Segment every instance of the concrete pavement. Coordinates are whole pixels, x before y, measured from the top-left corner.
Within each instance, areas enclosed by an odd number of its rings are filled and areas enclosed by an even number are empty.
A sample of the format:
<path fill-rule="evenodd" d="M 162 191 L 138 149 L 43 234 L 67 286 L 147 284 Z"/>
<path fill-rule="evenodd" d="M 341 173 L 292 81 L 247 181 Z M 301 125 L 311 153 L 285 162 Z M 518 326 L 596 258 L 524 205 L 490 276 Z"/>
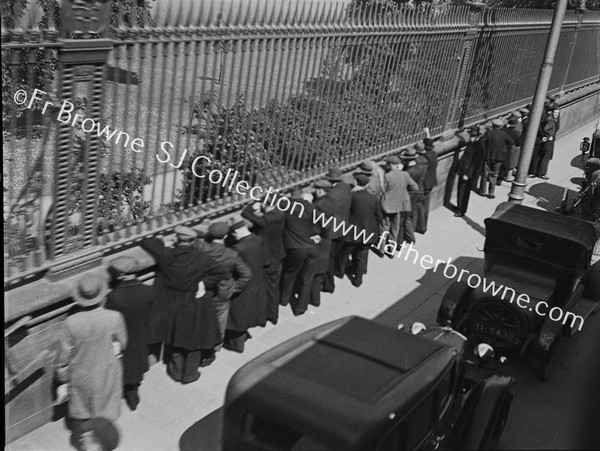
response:
<path fill-rule="evenodd" d="M 141 402 L 136 412 L 129 411 L 124 402 L 121 416 L 118 423 L 122 436 L 120 450 L 178 450 L 181 435 L 195 423 L 222 406 L 227 383 L 235 371 L 248 361 L 276 345 L 304 331 L 346 315 L 358 315 L 394 325 L 400 322 L 409 324 L 417 320 L 433 325 L 444 292 L 451 281 L 438 274 L 428 271 L 403 259 L 380 259 L 371 253 L 368 273 L 360 289 L 353 287 L 347 279 L 337 281 L 336 291 L 333 295 L 323 294 L 321 308 L 310 307 L 306 315 L 294 317 L 288 307 L 281 309 L 279 324 L 251 330 L 253 339 L 247 342 L 245 354 L 238 354 L 223 350 L 213 365 L 202 370 L 202 376 L 198 382 L 184 386 L 173 382 L 166 374 L 163 364 L 154 365 L 147 374 L 140 390 Z M 422 255 L 427 253 L 435 259 L 447 260 L 451 256 L 455 265 L 482 274 L 483 247 L 485 230 L 483 221 L 492 214 L 497 204 L 506 200 L 510 188 L 506 182 L 497 189 L 495 201 L 473 194 L 466 218 L 455 218 L 449 209 L 441 207 L 431 212 L 428 231 L 425 236 L 417 235 L 416 250 Z M 551 180 L 528 179 L 527 196 L 524 204 L 551 210 L 558 204 L 564 187 L 577 191 L 577 187 L 573 182 L 582 175 L 581 169 L 576 166 L 579 144 L 583 136 L 590 136 L 596 124 L 591 123 L 560 139 L 557 143 L 549 174 Z M 68 440 L 69 434 L 62 419 L 48 424 L 8 445 L 6 449 L 13 451 L 38 450 L 69 450 Z M 547 433 L 540 429 L 539 434 Z"/>

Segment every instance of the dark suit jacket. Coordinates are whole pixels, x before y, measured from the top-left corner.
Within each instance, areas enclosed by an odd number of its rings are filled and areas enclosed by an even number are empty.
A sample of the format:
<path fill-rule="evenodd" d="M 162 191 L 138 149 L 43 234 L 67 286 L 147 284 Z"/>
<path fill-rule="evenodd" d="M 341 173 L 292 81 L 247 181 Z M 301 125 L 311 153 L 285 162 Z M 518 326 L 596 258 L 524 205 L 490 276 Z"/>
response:
<path fill-rule="evenodd" d="M 265 254 L 264 246 L 262 238 L 256 235 L 252 234 L 243 238 L 233 245 L 233 248 L 250 269 L 252 273 L 252 277 L 249 282 L 242 291 L 231 298 L 227 329 L 242 332 L 252 327 L 265 325 L 267 320 L 267 299 L 265 282 L 264 278 Z"/>
<path fill-rule="evenodd" d="M 210 257 L 212 261 L 206 272 L 206 276 L 203 281 L 207 290 L 211 290 L 213 294 L 218 295 L 224 298 L 230 298 L 234 291 L 238 292 L 242 290 L 254 275 L 239 254 L 234 250 L 227 247 L 220 243 L 198 240 L 195 244 L 196 248 Z"/>
<path fill-rule="evenodd" d="M 157 268 L 154 286 L 156 291 L 157 300 L 151 314 L 149 339 L 150 343 L 163 342 L 189 350 L 194 350 L 202 348 L 208 349 L 220 342 L 221 339 L 213 304 L 198 302 L 195 298 L 199 283 L 207 275 L 209 267 L 215 263 L 208 255 L 191 246 L 179 246 L 172 248 L 165 247 L 161 239 L 147 239 L 140 242 L 141 247 L 153 256 L 156 262 Z"/>
<path fill-rule="evenodd" d="M 343 182 L 337 182 L 334 187 L 330 189 L 327 195 L 333 206 L 333 216 L 337 219 L 338 224 L 342 221 L 348 222 L 349 218 L 352 195 L 350 186 Z M 332 239 L 337 239 L 343 237 L 343 232 L 340 227 L 337 231 L 332 233 Z"/>
<path fill-rule="evenodd" d="M 419 156 L 415 161 L 415 165 L 408 166 L 405 170 L 417 184 L 418 184 L 419 188 L 418 192 L 423 193 L 424 191 L 424 184 L 425 180 L 428 170 L 428 163 L 427 159 L 423 156 Z"/>
<path fill-rule="evenodd" d="M 322 226 L 313 223 L 313 216 L 315 209 L 311 203 L 305 200 L 297 198 L 292 198 L 292 204 L 296 203 L 300 204 L 305 208 L 301 218 L 299 215 L 299 207 L 294 207 L 292 212 L 285 212 L 284 244 L 286 249 L 310 249 L 315 247 L 316 245 L 310 237 L 316 235 L 320 235 L 322 231 Z"/>
<path fill-rule="evenodd" d="M 285 224 L 285 213 L 277 209 L 265 213 L 261 216 L 256 215 L 252 209 L 252 205 L 248 205 L 241 213 L 242 216 L 252 222 L 256 229 L 257 234 L 262 237 L 265 245 L 266 255 L 266 264 L 269 265 L 282 259 L 285 255 L 285 249 L 283 239 Z"/>
<path fill-rule="evenodd" d="M 485 161 L 489 161 L 491 162 L 504 160 L 508 145 L 511 146 L 514 144 L 514 140 L 503 130 L 499 128 L 492 128 L 486 132 L 486 143 L 487 145 L 485 157 Z"/>
<path fill-rule="evenodd" d="M 364 189 L 352 192 L 352 198 L 350 214 L 350 223 L 354 225 L 359 238 L 356 240 L 354 230 L 345 237 L 345 241 L 352 242 L 357 242 L 364 243 L 364 240 L 372 234 L 372 236 L 367 243 L 374 243 L 378 240 L 379 226 L 382 220 L 382 216 L 379 199 L 376 196 Z M 365 233 L 360 235 L 363 229 Z"/>
<path fill-rule="evenodd" d="M 151 307 L 155 301 L 155 290 L 151 287 L 143 284 L 137 280 L 126 280 L 120 282 L 107 297 L 105 308 L 115 310 L 122 314 L 126 325 L 128 340 L 127 346 L 123 351 L 123 384 L 138 384 L 143 380 L 143 375 L 148 369 L 148 325 Z"/>

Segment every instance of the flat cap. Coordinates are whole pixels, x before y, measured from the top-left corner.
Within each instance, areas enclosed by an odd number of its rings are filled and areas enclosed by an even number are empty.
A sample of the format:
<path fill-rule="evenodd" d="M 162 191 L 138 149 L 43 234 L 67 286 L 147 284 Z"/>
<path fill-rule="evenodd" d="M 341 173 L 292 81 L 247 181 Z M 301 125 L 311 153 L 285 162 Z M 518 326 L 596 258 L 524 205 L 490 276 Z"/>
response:
<path fill-rule="evenodd" d="M 369 173 L 370 173 L 374 170 L 373 165 L 370 161 L 364 161 L 360 164 L 359 168 L 362 172 Z"/>
<path fill-rule="evenodd" d="M 180 225 L 180 226 L 175 227 L 174 231 L 179 239 L 184 240 L 192 240 L 196 238 L 198 236 L 195 230 L 189 227 Z"/>
<path fill-rule="evenodd" d="M 370 178 L 367 174 L 361 173 L 355 173 L 354 176 L 359 186 L 365 186 L 369 183 L 370 179 Z"/>
<path fill-rule="evenodd" d="M 314 188 L 323 189 L 327 190 L 332 188 L 332 183 L 326 180 L 322 179 L 317 181 L 314 184 Z"/>
<path fill-rule="evenodd" d="M 495 127 L 501 127 L 505 124 L 504 123 L 501 119 L 497 118 L 493 120 L 492 121 L 492 126 Z"/>
<path fill-rule="evenodd" d="M 331 181 L 340 181 L 342 177 L 342 171 L 337 167 L 331 167 L 325 177 Z"/>
<path fill-rule="evenodd" d="M 112 260 L 109 264 L 109 268 L 113 273 L 120 274 L 133 274 L 139 271 L 139 265 L 138 261 L 134 258 L 129 256 L 121 256 Z"/>
<path fill-rule="evenodd" d="M 385 158 L 385 161 L 390 164 L 400 164 L 400 159 L 396 156 L 392 155 Z"/>
<path fill-rule="evenodd" d="M 216 239 L 221 239 L 225 237 L 229 232 L 230 228 L 226 222 L 222 221 L 218 221 L 213 223 L 209 225 L 207 233 L 209 237 Z"/>

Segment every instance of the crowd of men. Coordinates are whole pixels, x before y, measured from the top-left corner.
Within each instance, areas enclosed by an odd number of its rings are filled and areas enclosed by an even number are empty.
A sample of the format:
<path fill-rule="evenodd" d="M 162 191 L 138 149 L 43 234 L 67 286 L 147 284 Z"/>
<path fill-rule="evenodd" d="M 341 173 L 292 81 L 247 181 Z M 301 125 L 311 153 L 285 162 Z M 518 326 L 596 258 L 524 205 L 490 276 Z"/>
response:
<path fill-rule="evenodd" d="M 111 449 L 118 441 L 118 434 L 111 425 L 119 416 L 122 396 L 131 410 L 136 410 L 140 400 L 138 389 L 148 368 L 148 349 L 162 349 L 167 373 L 175 381 L 187 385 L 201 378 L 199 368 L 212 365 L 220 348 L 242 353 L 251 328 L 278 322 L 280 306 L 290 306 L 295 316 L 304 315 L 309 305 L 320 306 L 322 292 L 334 293 L 336 279 L 347 277 L 355 287 L 361 287 L 367 269 L 370 250 L 380 257 L 395 257 L 386 244 L 415 243 L 415 233 L 424 234 L 427 229 L 430 195 L 437 183 L 437 154 L 428 129 L 424 129 L 426 135 L 422 142 L 386 158 L 384 162 L 363 161 L 352 174 L 345 174 L 337 167 L 330 168 L 326 176 L 306 188 L 278 194 L 303 207 L 302 214 L 282 211 L 268 203 L 258 202 L 247 205 L 233 221 L 215 221 L 202 231 L 183 226 L 175 227 L 175 241 L 159 236 L 143 240 L 140 245 L 156 262 L 156 276 L 152 288 L 138 281 L 139 264 L 133 257 L 121 256 L 109 263 L 112 291 L 102 277 L 83 275 L 72 295 L 80 310 L 67 318 L 61 333 L 57 367 L 60 394 L 69 398 L 69 421 L 73 433 L 72 444 L 78 449 L 88 449 L 85 436 L 96 426 L 96 439 L 108 444 L 102 449 Z M 515 111 L 508 119 L 508 125 L 497 119 L 492 122 L 492 128 L 485 132 L 479 127 L 470 128 L 470 138 L 457 169 L 459 179 L 457 217 L 465 214 L 471 189 L 492 198 L 499 180 L 513 180 L 519 152 L 520 139 L 527 122 Z M 530 174 L 545 178 L 558 123 L 555 106 L 549 103 L 548 112 L 541 125 Z M 315 221 L 319 215 L 336 221 Z"/>
<path fill-rule="evenodd" d="M 495 198 L 495 187 L 501 185 L 502 181 L 510 182 L 514 181 L 521 152 L 521 147 L 529 121 L 529 106 L 517 111 L 511 112 L 506 123 L 501 119 L 494 119 L 491 123 L 492 127 L 487 130 L 481 126 L 475 126 L 469 129 L 469 142 L 465 145 L 465 150 L 458 162 L 456 173 L 458 177 L 457 206 L 455 216 L 460 217 L 464 216 L 467 210 L 471 191 L 491 199 Z M 544 180 L 548 180 L 547 174 L 549 163 L 553 156 L 555 138 L 560 125 L 559 118 L 559 109 L 556 103 L 549 100 L 544 105 L 544 114 L 538 127 L 531 160 L 527 177 L 532 178 L 538 177 Z"/>

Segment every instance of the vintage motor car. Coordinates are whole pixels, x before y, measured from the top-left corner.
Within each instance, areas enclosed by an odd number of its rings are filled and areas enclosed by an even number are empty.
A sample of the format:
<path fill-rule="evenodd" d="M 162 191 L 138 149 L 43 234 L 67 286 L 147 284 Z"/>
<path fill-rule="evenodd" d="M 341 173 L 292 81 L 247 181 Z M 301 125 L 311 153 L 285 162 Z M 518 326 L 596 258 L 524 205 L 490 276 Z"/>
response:
<path fill-rule="evenodd" d="M 469 352 L 465 337 L 448 328 L 427 329 L 417 336 L 361 317 L 347 317 L 308 331 L 274 348 L 247 364 L 235 373 L 228 385 L 223 413 L 222 430 L 222 445 L 224 450 L 386 450 L 421 449 L 492 449 L 500 438 L 510 411 L 512 378 L 496 376 L 472 378 L 468 358 Z"/>
<path fill-rule="evenodd" d="M 594 247 L 597 241 L 597 230 L 591 222 L 511 203 L 503 203 L 498 206 L 494 214 L 485 220 L 486 228 L 484 271 L 487 287 L 493 281 L 496 287 L 509 287 L 518 294 L 526 293 L 531 301 L 523 307 L 514 301 L 514 295 L 507 289 L 485 290 L 485 283 L 473 288 L 462 281 L 454 281 L 444 295 L 437 317 L 437 324 L 452 327 L 467 336 L 471 344 L 487 342 L 499 352 L 515 353 L 522 358 L 527 351 L 541 380 L 545 380 L 549 375 L 550 363 L 562 335 L 570 336 L 581 328 L 585 319 L 597 310 L 600 297 L 600 262 L 591 265 Z M 555 307 L 562 309 L 553 312 L 554 318 L 548 313 Z M 556 320 L 562 310 L 563 317 Z"/>

